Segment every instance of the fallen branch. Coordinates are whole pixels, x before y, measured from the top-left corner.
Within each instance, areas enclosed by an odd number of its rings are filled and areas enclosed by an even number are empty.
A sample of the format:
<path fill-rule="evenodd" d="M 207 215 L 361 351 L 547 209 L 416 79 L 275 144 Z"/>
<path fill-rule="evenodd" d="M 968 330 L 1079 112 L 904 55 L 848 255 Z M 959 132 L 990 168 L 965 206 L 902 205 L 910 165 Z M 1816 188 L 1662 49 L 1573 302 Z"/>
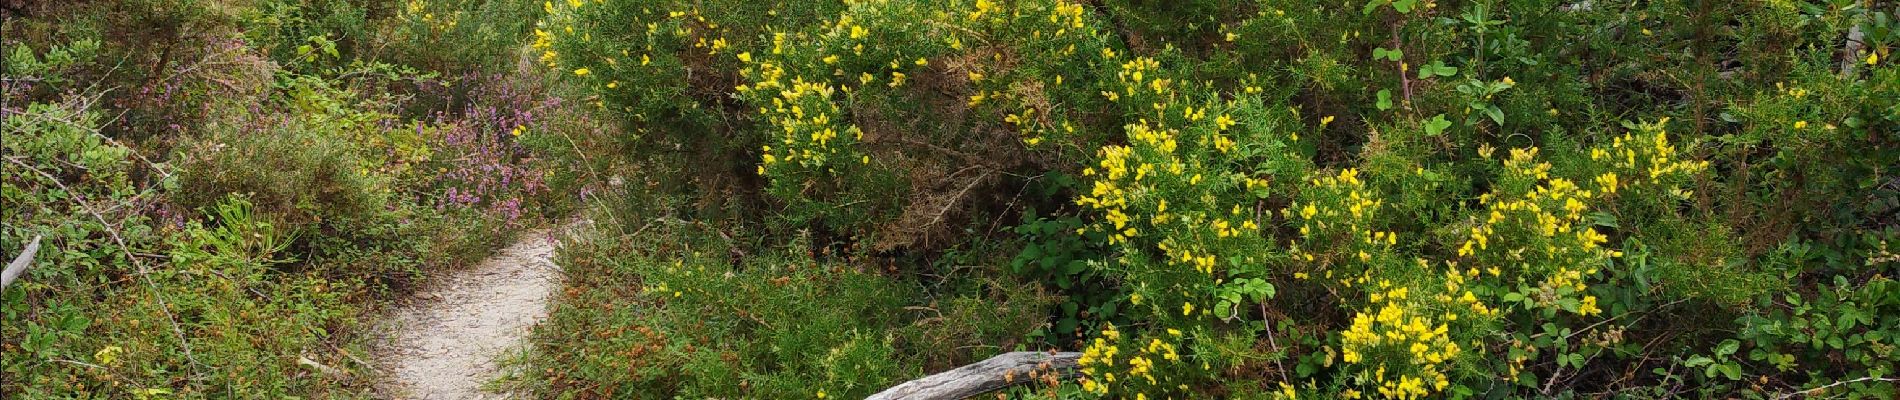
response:
<path fill-rule="evenodd" d="M 136 256 L 132 252 L 120 234 L 118 228 L 110 223 L 78 192 L 73 190 L 56 177 L 34 166 L 13 157 L 4 157 L 6 161 L 13 163 L 44 178 L 65 192 L 75 194 L 73 200 L 98 221 L 118 246 L 121 251 L 138 270 L 137 275 L 153 293 L 153 297 L 170 324 L 176 339 L 180 342 L 193 373 L 193 380 L 202 379 L 203 375 L 200 368 L 202 364 L 196 359 L 191 345 L 164 296 L 164 292 L 149 278 L 150 269 Z"/>
<path fill-rule="evenodd" d="M 1864 44 L 1864 33 L 1861 29 L 1859 24 L 1856 24 L 1851 27 L 1846 39 L 1844 46 L 1842 58 L 1840 65 L 1840 74 L 1846 76 L 1850 76 L 1855 73 L 1855 69 L 1860 60 L 1858 57 Z"/>
<path fill-rule="evenodd" d="M 1786 393 L 1782 393 L 1775 397 L 1778 400 L 1786 399 L 1796 397 L 1818 396 L 1824 394 L 1827 389 L 1848 384 L 1870 381 L 1885 382 L 1900 382 L 1900 378 L 1886 378 L 1870 376 L 1850 380 L 1840 381 L 1817 387 Z"/>
<path fill-rule="evenodd" d="M 40 246 L 41 236 L 36 235 L 18 256 L 8 264 L 4 271 L 0 271 L 0 290 L 8 286 L 23 273 L 31 264 L 34 257 Z"/>
<path fill-rule="evenodd" d="M 1031 372 L 1055 373 L 1064 378 L 1073 376 L 1076 372 L 1076 363 L 1080 356 L 1079 352 L 1010 352 L 982 361 L 900 384 L 868 397 L 867 400 L 887 400 L 902 399 L 925 400 L 947 400 L 962 399 L 1020 384 L 1035 381 L 1030 376 Z"/>
<path fill-rule="evenodd" d="M 297 356 L 297 364 L 308 367 L 333 379 L 340 379 L 347 378 L 349 375 L 347 371 L 320 363 L 305 356 Z"/>

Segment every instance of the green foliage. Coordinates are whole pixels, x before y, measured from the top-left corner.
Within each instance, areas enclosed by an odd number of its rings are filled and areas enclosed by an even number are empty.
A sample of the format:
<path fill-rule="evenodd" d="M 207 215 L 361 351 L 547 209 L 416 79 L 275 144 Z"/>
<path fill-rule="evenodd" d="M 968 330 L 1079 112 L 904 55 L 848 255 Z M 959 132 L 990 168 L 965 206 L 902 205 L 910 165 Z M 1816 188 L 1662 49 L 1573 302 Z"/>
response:
<path fill-rule="evenodd" d="M 473 259 L 521 214 L 548 216 L 571 205 L 555 192 L 592 196 L 597 230 L 575 240 L 563 258 L 572 286 L 537 340 L 524 383 L 550 397 L 849 397 L 1007 349 L 1056 347 L 1085 352 L 1079 378 L 1012 392 L 1050 398 L 1487 397 L 1894 396 L 1895 258 L 1889 244 L 1900 238 L 1900 69 L 1893 68 L 1900 39 L 1890 1 L 1751 2 L 1026 0 L 784 2 L 572 0 L 537 2 L 447 0 L 402 2 L 144 0 L 63 4 L 6 25 L 9 73 L 35 78 L 8 91 L 6 175 L 6 247 L 45 234 L 65 269 L 36 269 L 23 289 L 8 289 L 6 358 L 7 394 L 349 395 L 282 357 L 306 354 L 329 366 L 348 344 L 357 299 L 432 271 L 424 256 Z M 438 76 L 465 71 L 517 74 L 519 79 Z M 293 314 L 286 321 L 260 321 L 254 309 Z"/>
<path fill-rule="evenodd" d="M 16 250 L 33 236 L 44 236 L 44 244 L 27 274 L 4 292 L 5 367 L 8 395 L 41 398 L 137 397 L 160 395 L 203 397 L 242 393 L 269 396 L 303 393 L 350 394 L 340 383 L 348 378 L 313 374 L 297 362 L 303 356 L 341 367 L 346 356 L 322 345 L 332 339 L 329 327 L 350 323 L 355 308 L 344 300 L 351 288 L 318 276 L 274 271 L 274 266 L 287 261 L 283 254 L 289 233 L 255 216 L 250 202 L 241 197 L 225 198 L 205 210 L 210 218 L 176 227 L 139 213 L 152 205 L 159 190 L 135 186 L 128 172 L 137 160 L 131 150 L 106 141 L 96 132 L 96 114 L 60 105 L 34 104 L 6 120 L 5 229 L 0 245 Z"/>
<path fill-rule="evenodd" d="M 539 87 L 544 78 L 441 80 L 441 72 L 380 61 L 368 40 L 388 19 L 359 2 L 141 0 L 36 4 L 20 19 L 12 8 L 4 25 L 8 76 L 0 106 L 5 109 L 0 247 L 14 252 L 36 236 L 44 243 L 28 273 L 0 294 L 4 312 L 0 393 L 8 398 L 365 398 L 374 395 L 360 317 L 432 272 L 484 257 L 517 229 L 561 214 L 559 206 L 580 187 L 571 176 L 557 193 L 542 180 L 558 162 L 542 159 L 513 141 L 528 124 L 560 138 L 577 125 L 539 124 L 540 112 L 576 114 Z M 460 49 L 453 57 L 500 57 L 515 52 L 528 22 L 488 23 L 469 24 L 493 34 L 481 49 Z M 441 62 L 510 64 L 464 59 Z"/>
<path fill-rule="evenodd" d="M 958 1 L 932 3 L 865 1 L 818 7 L 685 3 L 551 3 L 536 46 L 556 73 L 598 94 L 609 111 L 633 117 L 635 130 L 715 127 L 719 135 L 669 136 L 657 145 L 721 150 L 719 171 L 756 169 L 767 204 L 763 232 L 819 231 L 848 244 L 870 242 L 873 254 L 940 248 L 901 239 L 946 215 L 1021 216 L 1009 271 L 1039 280 L 1070 299 L 1050 311 L 1049 340 L 1062 347 L 1078 326 L 1091 333 L 1080 392 L 1119 397 L 1290 396 L 1302 391 L 1347 397 L 1558 396 L 1623 391 L 1672 396 L 1668 386 L 1706 379 L 1670 371 L 1714 345 L 1720 351 L 1693 366 L 1720 376 L 1755 377 L 1754 386 L 1711 389 L 1786 393 L 1874 375 L 1844 369 L 1801 376 L 1762 368 L 1761 360 L 1722 361 L 1748 350 L 1735 335 L 1775 292 L 1816 293 L 1831 276 L 1849 277 L 1842 291 L 1867 292 L 1856 283 L 1892 274 L 1889 264 L 1865 264 L 1894 229 L 1894 91 L 1888 39 L 1864 39 L 1853 54 L 1840 54 L 1840 38 L 1856 26 L 1867 37 L 1889 37 L 1882 11 L 1848 0 L 1822 5 L 1744 4 L 1380 1 L 1357 3 Z M 927 232 L 948 256 L 997 240 L 980 228 L 961 233 Z M 1854 388 L 1877 397 L 1892 383 L 1869 377 Z M 1011 151 L 989 151 L 998 136 L 1018 138 Z M 1774 359 L 1799 365 L 1821 355 L 1790 353 Z M 1861 369 L 1884 371 L 1892 361 L 1874 356 Z M 1039 181 L 1056 176 L 1079 176 L 1076 186 Z M 1664 369 L 1654 377 L 1616 372 Z M 986 182 L 990 173 L 1026 178 Z"/>
<path fill-rule="evenodd" d="M 1041 319 L 1043 303 L 1021 285 L 998 284 L 932 294 L 927 288 L 846 264 L 822 261 L 783 250 L 741 251 L 703 224 L 661 217 L 639 225 L 640 236 L 628 242 L 609 232 L 637 227 L 605 225 L 566 244 L 560 257 L 572 288 L 534 335 L 539 346 L 525 380 L 549 397 L 612 397 L 657 398 L 687 397 L 860 398 L 929 369 L 947 368 L 1001 351 L 993 346 L 1025 335 L 1024 323 Z"/>
<path fill-rule="evenodd" d="M 1022 247 L 1009 264 L 1009 272 L 1046 285 L 1058 292 L 1071 293 L 1059 305 L 1046 332 L 1041 333 L 1050 345 L 1067 346 L 1069 342 L 1084 339 L 1088 332 L 1098 331 L 1108 323 L 1125 323 L 1130 320 L 1119 312 L 1126 305 L 1123 294 L 1117 293 L 1098 269 L 1087 264 L 1104 256 L 1104 251 L 1099 244 L 1105 235 L 1099 232 L 1083 235 L 1074 234 L 1084 226 L 1081 220 L 1072 216 L 1056 219 L 1035 217 L 1035 212 L 1029 212 L 1024 218 L 1032 218 L 1014 229 L 1023 242 Z"/>
<path fill-rule="evenodd" d="M 541 4 L 530 1 L 490 0 L 411 0 L 402 3 L 384 23 L 365 47 L 374 47 L 379 60 L 435 71 L 450 72 L 480 71 L 497 73 L 514 71 L 519 63 L 513 62 L 538 18 Z"/>
<path fill-rule="evenodd" d="M 350 107 L 350 98 L 310 78 L 289 78 L 279 105 L 292 113 L 256 116 L 242 126 L 255 128 L 214 132 L 195 143 L 181 147 L 178 164 L 180 189 L 177 200 L 188 208 L 209 207 L 228 192 L 249 195 L 263 217 L 305 238 L 294 245 L 300 252 L 310 252 L 313 260 L 348 257 L 349 270 L 331 272 L 331 277 L 372 277 L 391 283 L 409 282 L 421 267 L 417 259 L 402 255 L 423 253 L 427 231 L 440 217 L 396 197 L 397 176 L 427 157 L 428 148 L 419 146 L 416 129 L 380 128 L 389 116 Z"/>
<path fill-rule="evenodd" d="M 246 38 L 262 52 L 288 70 L 303 73 L 316 73 L 356 58 L 356 49 L 368 44 L 367 11 L 356 2 L 344 0 L 269 0 L 260 2 L 244 18 Z"/>
<path fill-rule="evenodd" d="M 47 49 L 43 56 L 35 54 L 35 50 L 29 45 L 23 44 L 14 46 L 12 51 L 6 55 L 10 73 L 25 76 L 37 77 L 47 84 L 58 85 L 70 83 L 70 79 L 59 72 L 92 62 L 97 58 L 100 44 L 98 40 L 88 38 L 76 40 L 66 45 L 54 45 Z"/>

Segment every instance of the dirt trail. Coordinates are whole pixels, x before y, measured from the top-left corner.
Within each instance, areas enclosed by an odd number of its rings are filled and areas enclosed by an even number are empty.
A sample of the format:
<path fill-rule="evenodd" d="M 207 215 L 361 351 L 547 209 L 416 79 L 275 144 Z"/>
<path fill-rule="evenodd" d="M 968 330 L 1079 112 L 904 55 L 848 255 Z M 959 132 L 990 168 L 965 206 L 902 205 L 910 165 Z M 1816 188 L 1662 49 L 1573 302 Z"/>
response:
<path fill-rule="evenodd" d="M 556 245 L 550 230 L 539 230 L 525 234 L 516 242 L 480 264 L 440 279 L 394 311 L 382 330 L 383 339 L 377 348 L 378 364 L 385 375 L 380 392 L 395 399 L 498 399 L 517 397 L 508 394 L 485 392 L 481 386 L 498 376 L 497 358 L 522 345 L 531 327 L 545 318 L 550 297 L 560 284 L 558 268 L 551 260 Z"/>

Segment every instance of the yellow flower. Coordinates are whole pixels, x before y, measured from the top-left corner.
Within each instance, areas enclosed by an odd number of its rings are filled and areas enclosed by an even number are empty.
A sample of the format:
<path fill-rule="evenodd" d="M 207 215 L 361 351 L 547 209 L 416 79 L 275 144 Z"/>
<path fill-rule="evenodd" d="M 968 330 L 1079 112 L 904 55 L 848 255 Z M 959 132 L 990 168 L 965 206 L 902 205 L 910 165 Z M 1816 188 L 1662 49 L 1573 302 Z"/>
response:
<path fill-rule="evenodd" d="M 1585 296 L 1582 300 L 1578 308 L 1578 313 L 1586 316 L 1600 314 L 1601 310 L 1597 304 L 1597 298 L 1594 296 Z"/>
<path fill-rule="evenodd" d="M 587 76 L 591 71 L 587 68 L 580 68 L 573 71 L 576 76 Z"/>
<path fill-rule="evenodd" d="M 1870 52 L 1868 57 L 1866 59 L 1865 63 L 1870 66 L 1878 63 L 1879 57 L 1877 52 Z"/>
<path fill-rule="evenodd" d="M 828 397 L 826 392 L 822 390 L 820 390 L 815 393 L 816 397 L 820 399 L 824 399 Z"/>
<path fill-rule="evenodd" d="M 1224 131 L 1236 124 L 1235 120 L 1227 115 L 1222 115 L 1217 117 L 1215 121 L 1220 130 Z"/>
<path fill-rule="evenodd" d="M 1794 124 L 1794 128 L 1797 129 L 1803 129 L 1807 127 L 1808 123 L 1804 120 L 1799 120 L 1801 121 L 1796 121 Z"/>
<path fill-rule="evenodd" d="M 1185 302 L 1182 307 L 1182 315 L 1186 316 L 1191 314 L 1194 309 L 1193 303 L 1189 302 Z"/>
<path fill-rule="evenodd" d="M 752 62 L 751 56 L 749 52 L 742 52 L 737 55 L 737 58 L 742 62 L 748 63 Z"/>

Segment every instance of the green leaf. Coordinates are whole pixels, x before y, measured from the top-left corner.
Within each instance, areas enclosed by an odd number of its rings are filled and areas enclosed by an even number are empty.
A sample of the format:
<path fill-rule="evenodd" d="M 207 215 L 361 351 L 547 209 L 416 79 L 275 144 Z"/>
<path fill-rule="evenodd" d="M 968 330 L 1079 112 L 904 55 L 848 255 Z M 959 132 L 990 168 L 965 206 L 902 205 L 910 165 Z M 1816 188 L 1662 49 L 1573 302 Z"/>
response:
<path fill-rule="evenodd" d="M 1695 355 L 1686 360 L 1683 365 L 1690 368 L 1711 364 L 1714 360 L 1708 357 L 1700 355 Z"/>
<path fill-rule="evenodd" d="M 1062 272 L 1069 275 L 1074 275 L 1085 271 L 1087 266 L 1086 262 L 1079 260 L 1073 260 L 1065 265 Z"/>
<path fill-rule="evenodd" d="M 1736 353 L 1739 348 L 1740 342 L 1735 339 L 1726 339 L 1718 344 L 1715 351 L 1717 357 L 1724 357 Z"/>
<path fill-rule="evenodd" d="M 1456 75 L 1458 73 L 1458 69 L 1455 67 L 1440 65 L 1438 65 L 1433 71 L 1435 75 L 1441 76 L 1448 77 Z"/>
<path fill-rule="evenodd" d="M 1617 217 L 1613 214 L 1602 211 L 1597 211 L 1590 214 L 1592 225 L 1614 228 L 1620 228 Z"/>
<path fill-rule="evenodd" d="M 1399 61 L 1403 55 L 1402 50 L 1390 49 L 1380 47 L 1374 49 L 1372 53 L 1374 60 L 1384 59 L 1390 61 Z"/>
<path fill-rule="evenodd" d="M 1571 298 L 1563 298 L 1556 301 L 1557 305 L 1564 310 L 1571 312 L 1577 312 L 1580 305 L 1579 300 Z"/>
<path fill-rule="evenodd" d="M 1435 61 L 1428 65 L 1423 66 L 1418 70 L 1418 79 L 1428 79 L 1437 76 L 1449 77 L 1457 74 L 1457 68 L 1448 66 L 1442 61 Z"/>
<path fill-rule="evenodd" d="M 1393 105 L 1391 97 L 1391 93 L 1389 89 L 1383 89 L 1376 93 L 1377 101 L 1375 105 L 1379 110 L 1383 111 L 1391 109 Z"/>
<path fill-rule="evenodd" d="M 1450 127 L 1453 124 L 1445 118 L 1444 114 L 1438 114 L 1424 124 L 1425 131 L 1428 136 L 1438 136 L 1443 133 L 1446 128 Z"/>
<path fill-rule="evenodd" d="M 1490 118 L 1491 120 L 1499 125 L 1504 125 L 1504 116 L 1501 110 L 1494 105 L 1486 104 L 1483 109 L 1484 114 Z"/>
<path fill-rule="evenodd" d="M 1368 15 L 1378 8 L 1377 7 L 1381 5 L 1388 4 L 1390 0 L 1369 0 L 1362 8 L 1362 13 Z"/>

